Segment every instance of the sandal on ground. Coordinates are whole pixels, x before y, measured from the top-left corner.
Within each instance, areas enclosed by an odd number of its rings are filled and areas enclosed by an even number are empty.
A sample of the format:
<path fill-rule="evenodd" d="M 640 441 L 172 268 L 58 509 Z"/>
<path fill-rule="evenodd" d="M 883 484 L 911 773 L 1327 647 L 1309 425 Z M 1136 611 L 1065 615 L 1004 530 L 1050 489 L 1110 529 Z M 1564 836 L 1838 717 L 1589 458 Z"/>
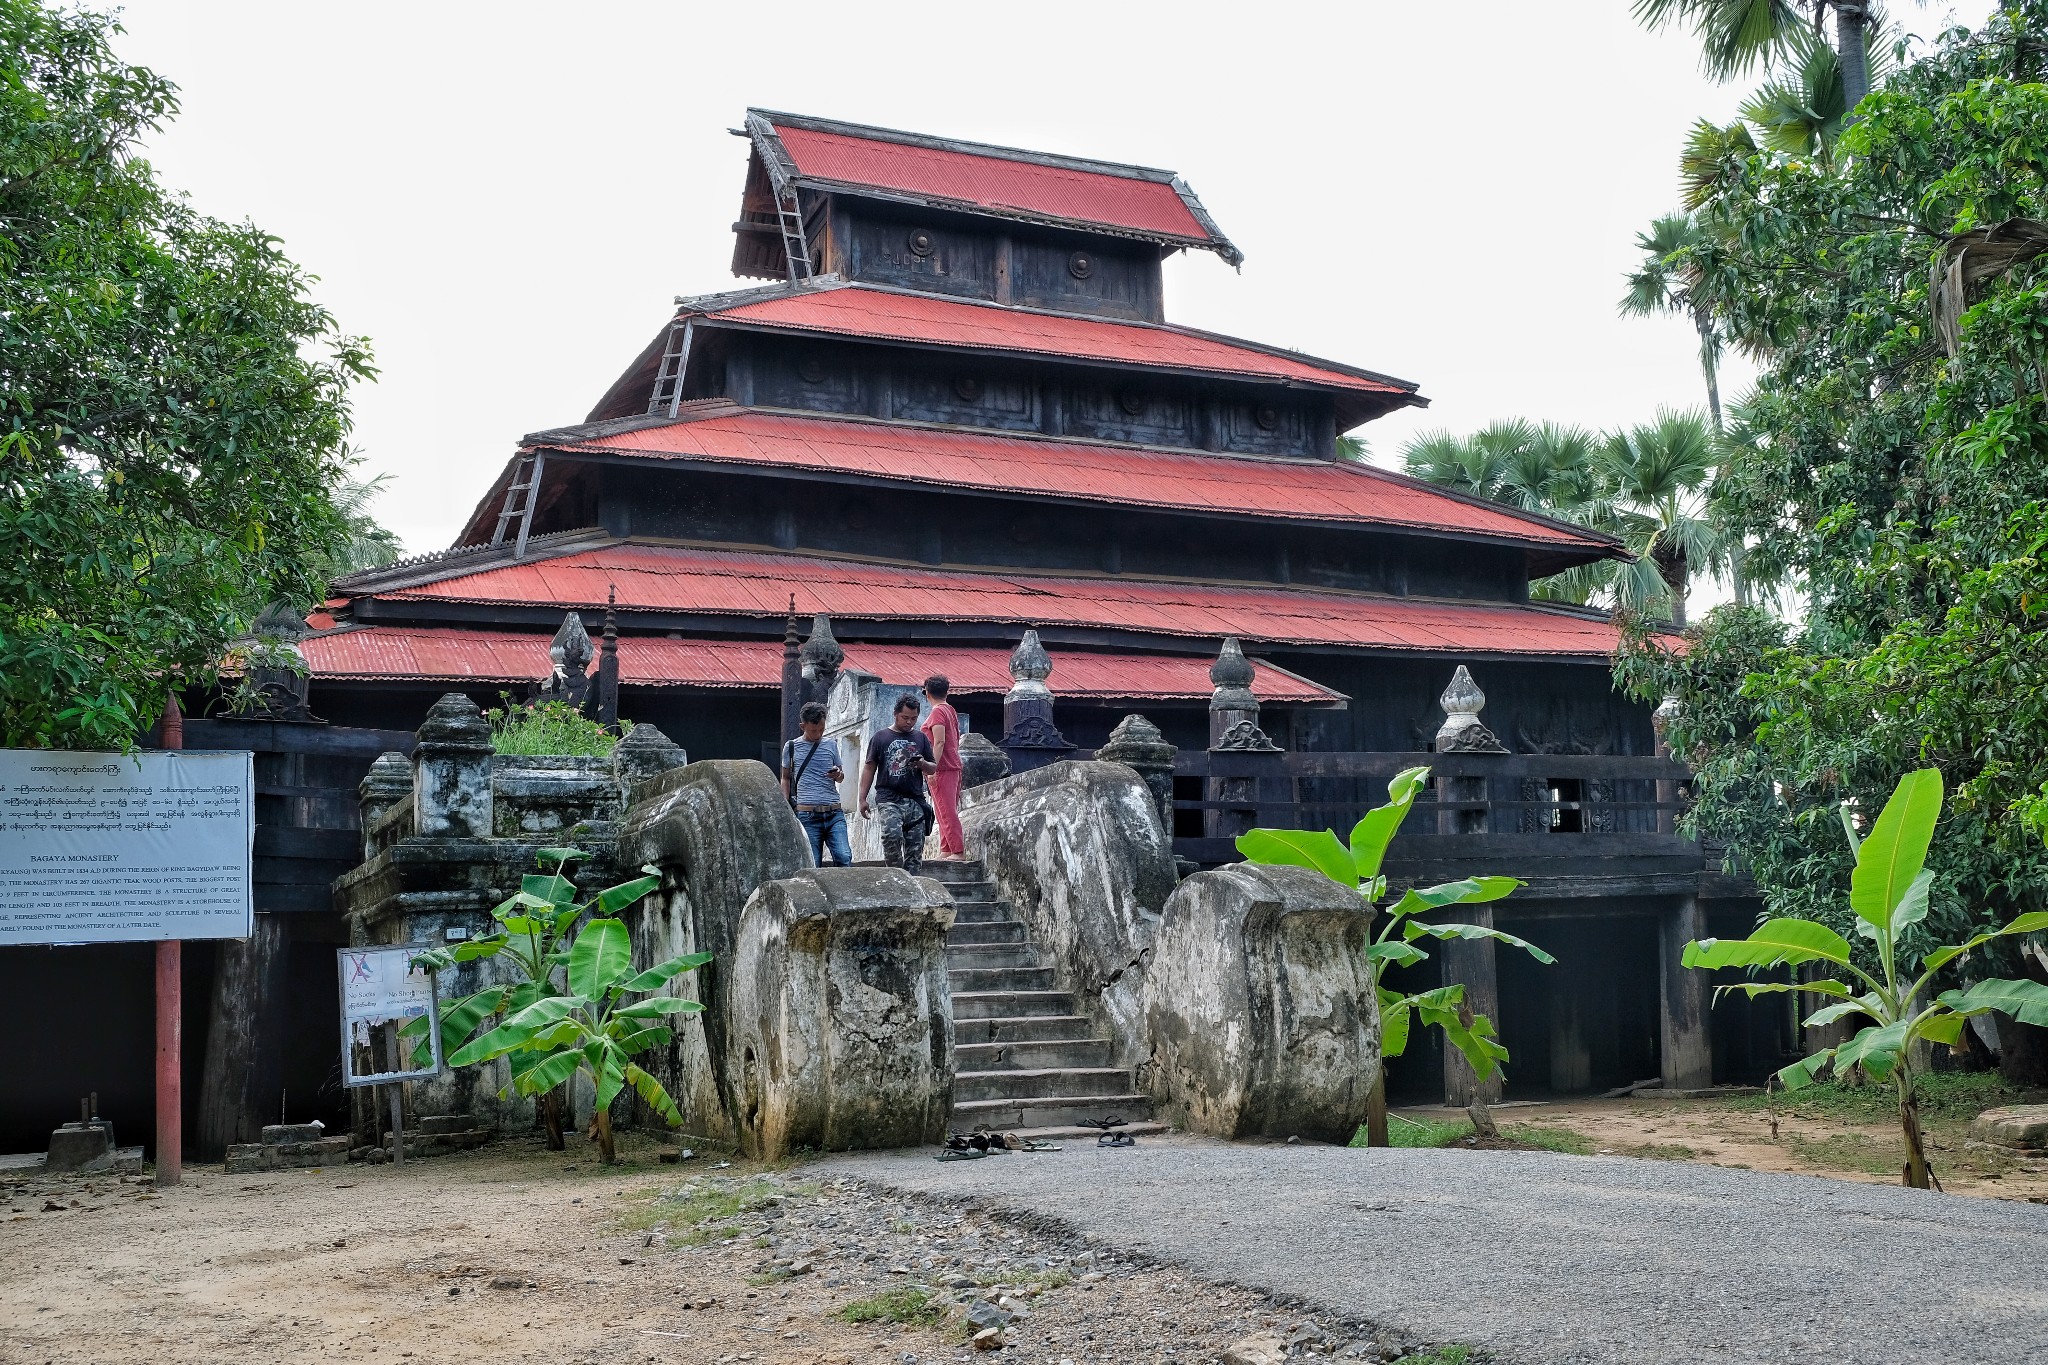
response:
<path fill-rule="evenodd" d="M 988 1154 L 985 1150 L 959 1149 L 949 1147 L 935 1155 L 933 1159 L 939 1161 L 959 1161 L 981 1159 L 985 1158 Z"/>
<path fill-rule="evenodd" d="M 1025 1152 L 1057 1152 L 1063 1150 L 1060 1146 L 1044 1139 L 1025 1139 L 1018 1150 Z"/>
<path fill-rule="evenodd" d="M 1126 1133 L 1105 1131 L 1098 1139 L 1098 1147 L 1131 1147 L 1135 1145 L 1135 1138 Z"/>

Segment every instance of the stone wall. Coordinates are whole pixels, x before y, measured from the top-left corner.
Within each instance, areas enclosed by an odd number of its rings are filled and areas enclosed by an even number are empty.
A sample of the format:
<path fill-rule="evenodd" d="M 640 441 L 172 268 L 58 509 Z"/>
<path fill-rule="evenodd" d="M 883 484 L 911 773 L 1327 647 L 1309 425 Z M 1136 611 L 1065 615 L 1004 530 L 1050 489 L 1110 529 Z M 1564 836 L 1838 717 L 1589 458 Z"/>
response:
<path fill-rule="evenodd" d="M 916 1146 L 942 1141 L 952 1105 L 952 1024 L 944 941 L 953 919 L 952 901 L 938 883 L 890 868 L 815 869 L 761 885 L 745 906 L 725 982 L 736 1088 L 734 1110 L 741 1145 L 753 1157 L 770 1161 L 797 1151 Z"/>
<path fill-rule="evenodd" d="M 980 859 L 1027 928 L 1032 942 L 1051 955 L 1058 980 L 1119 1046 L 1121 1064 L 1138 1064 L 1145 1056 L 1142 980 L 1161 912 L 1176 881 L 1170 843 L 1154 795 L 1132 769 L 1116 763 L 1064 761 L 974 788 L 963 795 L 962 817 L 969 857 Z"/>
<path fill-rule="evenodd" d="M 1153 1056 L 1146 1078 L 1162 1115 L 1189 1131 L 1227 1138 L 1270 1136 L 1348 1143 L 1362 1121 L 1380 1061 L 1380 1022 L 1370 968 L 1364 956 L 1374 912 L 1354 892 L 1307 868 L 1239 865 L 1194 875 L 1179 885 L 1164 908 L 1145 981 L 1144 1005 Z"/>
<path fill-rule="evenodd" d="M 760 763 L 744 760 L 709 760 L 675 770 L 642 784 L 624 818 L 619 845 L 621 860 L 634 867 L 651 863 L 660 869 L 663 885 L 629 914 L 636 963 L 651 964 L 679 954 L 710 951 L 714 962 L 677 980 L 675 993 L 706 1005 L 698 1026 L 680 1027 L 667 1057 L 643 1062 L 662 1081 L 683 1111 L 686 1131 L 705 1137 L 737 1142 L 738 1130 L 732 1119 L 735 1087 L 730 1068 L 728 983 L 743 909 L 757 887 L 811 869 L 808 843 L 773 774 Z"/>

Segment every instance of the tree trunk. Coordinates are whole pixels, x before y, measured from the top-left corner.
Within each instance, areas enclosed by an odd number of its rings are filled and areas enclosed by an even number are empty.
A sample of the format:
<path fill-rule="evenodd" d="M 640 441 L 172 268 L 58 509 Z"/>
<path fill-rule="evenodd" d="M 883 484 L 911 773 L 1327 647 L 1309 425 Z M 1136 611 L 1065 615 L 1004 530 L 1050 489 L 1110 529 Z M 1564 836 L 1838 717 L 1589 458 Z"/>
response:
<path fill-rule="evenodd" d="M 1705 308 L 1694 306 L 1693 317 L 1701 344 L 1701 362 L 1708 395 L 1708 404 L 1714 432 L 1721 433 L 1724 425 L 1715 354 L 1714 324 L 1711 315 Z"/>
<path fill-rule="evenodd" d="M 551 1151 L 566 1151 L 566 1144 L 563 1119 L 563 1088 L 559 1086 L 545 1093 L 541 1102 L 547 1149 Z"/>
<path fill-rule="evenodd" d="M 1901 1064 L 1895 1076 L 1899 1092 L 1899 1116 L 1906 1149 L 1906 1162 L 1902 1172 L 1902 1185 L 1919 1189 L 1940 1189 L 1927 1162 L 1912 1081 L 1907 1068 Z"/>
<path fill-rule="evenodd" d="M 1366 1129 L 1368 1147 L 1386 1148 L 1391 1146 L 1386 1098 L 1384 1061 L 1383 1060 L 1368 1098 Z"/>
<path fill-rule="evenodd" d="M 617 1155 L 610 1114 L 606 1108 L 599 1106 L 594 1113 L 601 1159 L 605 1165 L 616 1164 Z"/>
<path fill-rule="evenodd" d="M 1867 12 L 1863 0 L 1835 0 L 1838 63 L 1841 71 L 1846 107 L 1852 111 L 1867 94 L 1869 89 L 1866 46 Z M 1844 127 L 1854 121 L 1852 114 L 1844 118 Z"/>

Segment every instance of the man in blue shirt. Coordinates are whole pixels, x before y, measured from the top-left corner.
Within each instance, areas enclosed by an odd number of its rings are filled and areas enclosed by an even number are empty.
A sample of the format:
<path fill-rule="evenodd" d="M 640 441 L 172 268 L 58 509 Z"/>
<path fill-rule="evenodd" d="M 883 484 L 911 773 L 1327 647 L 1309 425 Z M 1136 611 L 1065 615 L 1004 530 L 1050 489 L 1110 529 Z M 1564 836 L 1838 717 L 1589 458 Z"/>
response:
<path fill-rule="evenodd" d="M 810 840 L 815 865 L 824 866 L 824 853 L 829 848 L 834 865 L 844 867 L 852 865 L 846 820 L 837 785 L 844 777 L 834 744 L 822 739 L 828 709 L 820 702 L 805 703 L 800 714 L 800 737 L 785 745 L 781 771 L 781 785 L 786 798 L 790 800 Z"/>

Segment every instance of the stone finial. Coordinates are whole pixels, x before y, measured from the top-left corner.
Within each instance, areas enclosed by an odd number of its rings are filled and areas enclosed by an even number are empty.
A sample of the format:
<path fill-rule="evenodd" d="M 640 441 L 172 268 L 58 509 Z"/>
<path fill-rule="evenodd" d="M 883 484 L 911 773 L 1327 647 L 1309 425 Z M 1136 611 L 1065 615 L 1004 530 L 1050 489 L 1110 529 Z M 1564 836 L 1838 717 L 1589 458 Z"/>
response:
<path fill-rule="evenodd" d="M 1210 746 L 1211 751 L 1273 753 L 1282 751 L 1281 746 L 1271 740 L 1255 722 L 1242 718 L 1231 724 Z"/>
<path fill-rule="evenodd" d="M 1478 717 L 1486 704 L 1486 698 L 1464 665 L 1459 665 L 1439 701 L 1447 716 L 1434 738 L 1436 752 L 1473 752 L 1506 753 L 1506 749 Z"/>
<path fill-rule="evenodd" d="M 286 602 L 279 600 L 269 604 L 251 625 L 251 635 L 295 643 L 315 633 L 302 614 Z"/>
<path fill-rule="evenodd" d="M 635 724 L 618 743 L 612 757 L 612 767 L 624 801 L 630 805 L 634 786 L 671 769 L 688 764 L 687 752 L 652 724 Z"/>
<path fill-rule="evenodd" d="M 845 652 L 834 636 L 829 615 L 821 612 L 814 616 L 809 637 L 801 647 L 800 656 L 804 678 L 815 681 L 825 681 L 838 672 L 844 663 Z"/>
<path fill-rule="evenodd" d="M 603 626 L 602 642 L 598 672 L 597 705 L 597 720 L 607 727 L 616 725 L 618 720 L 619 682 L 618 641 L 615 612 L 616 591 L 614 584 L 609 590 Z"/>
<path fill-rule="evenodd" d="M 1051 695 L 1046 681 L 1053 670 L 1052 661 L 1042 645 L 1035 629 L 1028 629 L 1010 656 L 1009 664 L 1012 683 L 1009 693 L 1010 697 Z"/>
<path fill-rule="evenodd" d="M 1652 724 L 1659 751 L 1669 754 L 1669 729 L 1682 713 L 1682 706 L 1676 694 L 1667 694 L 1652 713 Z"/>
<path fill-rule="evenodd" d="M 1236 710 L 1257 711 L 1259 703 L 1250 687 L 1256 675 L 1253 665 L 1244 657 L 1237 637 L 1225 637 L 1218 657 L 1208 672 L 1214 688 L 1210 704 L 1210 710 Z"/>
<path fill-rule="evenodd" d="M 456 750 L 480 749 L 488 753 L 492 747 L 491 726 L 474 702 L 464 694 L 451 692 L 443 695 L 429 710 L 423 723 L 416 732 L 417 746 Z"/>
<path fill-rule="evenodd" d="M 1145 783 L 1159 809 L 1165 830 L 1171 831 L 1173 818 L 1172 774 L 1177 748 L 1166 740 L 1157 726 L 1142 715 L 1133 713 L 1125 716 L 1112 731 L 1108 740 L 1094 755 L 1098 761 L 1119 763 L 1134 770 Z"/>
<path fill-rule="evenodd" d="M 1010 775 L 1013 768 L 1009 756 L 981 732 L 971 730 L 962 734 L 959 747 L 962 766 L 962 789 L 971 789 Z"/>
<path fill-rule="evenodd" d="M 595 655 L 595 649 L 579 614 L 572 612 L 566 614 L 564 620 L 550 643 L 549 652 L 556 678 L 572 677 L 580 678 L 586 675 L 590 664 Z"/>
<path fill-rule="evenodd" d="M 390 804 L 410 794 L 412 781 L 411 766 L 405 755 L 396 751 L 385 751 L 374 761 L 359 784 L 359 796 L 366 805 L 375 800 Z"/>

